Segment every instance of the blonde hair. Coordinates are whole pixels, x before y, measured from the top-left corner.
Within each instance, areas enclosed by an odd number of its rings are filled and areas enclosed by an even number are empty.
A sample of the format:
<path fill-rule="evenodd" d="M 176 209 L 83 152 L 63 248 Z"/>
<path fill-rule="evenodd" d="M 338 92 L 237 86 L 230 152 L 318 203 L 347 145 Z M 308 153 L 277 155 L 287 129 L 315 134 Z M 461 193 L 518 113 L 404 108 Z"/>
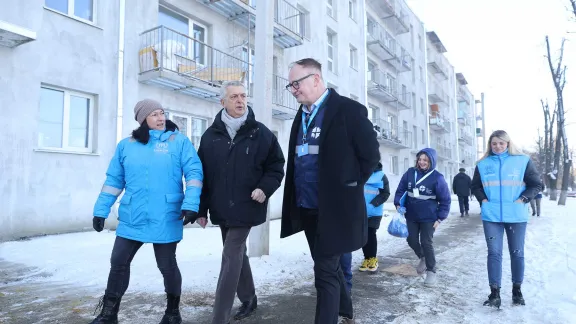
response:
<path fill-rule="evenodd" d="M 497 138 L 508 143 L 508 154 L 511 155 L 524 155 L 522 151 L 517 148 L 511 140 L 509 135 L 503 130 L 495 130 L 490 136 L 488 141 L 486 150 L 484 154 L 480 159 L 478 162 L 488 157 L 492 154 L 491 143 L 492 139 L 496 137 Z"/>

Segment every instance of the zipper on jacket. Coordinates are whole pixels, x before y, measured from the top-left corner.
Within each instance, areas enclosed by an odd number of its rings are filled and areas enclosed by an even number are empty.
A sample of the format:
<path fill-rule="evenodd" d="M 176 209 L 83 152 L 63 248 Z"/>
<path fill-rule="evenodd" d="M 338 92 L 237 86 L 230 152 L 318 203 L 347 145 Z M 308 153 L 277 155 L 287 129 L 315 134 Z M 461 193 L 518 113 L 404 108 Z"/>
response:
<path fill-rule="evenodd" d="M 503 222 L 503 210 L 502 191 L 502 160 L 500 156 L 498 156 L 499 160 L 499 177 L 500 187 L 499 185 L 500 193 L 500 208 L 501 222 Z"/>

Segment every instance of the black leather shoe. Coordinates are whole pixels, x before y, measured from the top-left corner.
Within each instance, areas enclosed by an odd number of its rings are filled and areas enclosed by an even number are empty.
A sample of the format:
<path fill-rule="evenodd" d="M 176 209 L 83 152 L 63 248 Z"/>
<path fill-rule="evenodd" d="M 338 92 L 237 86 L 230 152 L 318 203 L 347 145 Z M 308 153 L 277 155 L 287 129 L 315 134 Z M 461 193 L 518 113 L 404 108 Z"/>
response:
<path fill-rule="evenodd" d="M 242 303 L 234 317 L 235 320 L 240 320 L 250 316 L 253 314 L 257 307 L 257 298 L 255 295 L 254 297 L 251 301 Z"/>

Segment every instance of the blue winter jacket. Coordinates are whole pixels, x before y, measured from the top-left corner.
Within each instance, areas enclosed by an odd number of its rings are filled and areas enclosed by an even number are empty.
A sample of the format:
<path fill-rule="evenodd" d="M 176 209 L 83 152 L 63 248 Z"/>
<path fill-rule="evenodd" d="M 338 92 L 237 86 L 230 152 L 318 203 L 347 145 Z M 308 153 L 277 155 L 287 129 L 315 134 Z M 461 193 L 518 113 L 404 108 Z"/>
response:
<path fill-rule="evenodd" d="M 150 130 L 150 141 L 145 145 L 132 138 L 125 138 L 117 146 L 115 154 L 110 163 L 105 182 L 94 208 L 94 216 L 107 218 L 113 205 L 123 190 L 126 190 L 120 201 L 119 212 L 119 224 L 116 231 L 117 236 L 146 243 L 168 243 L 180 241 L 183 235 L 183 221 L 178 219 L 182 210 L 198 211 L 203 178 L 203 174 L 201 162 L 189 139 L 177 130 L 171 131 Z M 183 175 L 186 182 L 186 191 L 183 190 Z"/>
<path fill-rule="evenodd" d="M 394 205 L 399 206 L 402 195 L 407 192 L 406 203 L 405 201 L 406 212 L 405 216 L 407 221 L 417 222 L 419 223 L 441 221 L 447 218 L 450 210 L 451 196 L 449 188 L 443 175 L 435 169 L 437 156 L 435 150 L 431 148 L 423 148 L 417 155 L 424 153 L 428 156 L 431 166 L 428 170 L 424 171 L 413 167 L 409 168 L 400 181 L 395 196 Z M 419 193 L 418 197 L 414 197 L 413 190 L 416 182 L 430 172 L 433 172 L 429 176 L 417 185 Z"/>
<path fill-rule="evenodd" d="M 492 154 L 480 161 L 477 165 L 471 187 L 473 192 L 479 201 L 486 199 L 488 200 L 482 203 L 482 220 L 492 222 L 514 223 L 527 222 L 529 218 L 529 212 L 527 204 L 521 202 L 517 202 L 520 198 L 525 197 L 527 202 L 535 196 L 539 192 L 541 185 L 538 172 L 528 156 L 524 155 L 510 155 L 506 152 L 499 155 Z"/>

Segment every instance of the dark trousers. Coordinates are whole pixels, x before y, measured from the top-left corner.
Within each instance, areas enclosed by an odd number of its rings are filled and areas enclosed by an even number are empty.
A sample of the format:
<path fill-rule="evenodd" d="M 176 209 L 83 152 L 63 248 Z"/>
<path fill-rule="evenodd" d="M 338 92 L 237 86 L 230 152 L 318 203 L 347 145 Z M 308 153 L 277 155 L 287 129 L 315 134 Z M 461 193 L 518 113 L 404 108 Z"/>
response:
<path fill-rule="evenodd" d="M 461 196 L 459 195 L 458 197 L 460 212 L 462 214 L 469 211 L 469 197 L 467 196 Z"/>
<path fill-rule="evenodd" d="M 366 259 L 368 259 L 376 257 L 377 253 L 377 239 L 376 234 L 377 228 L 368 227 L 368 238 L 367 242 L 363 248 L 362 248 L 365 260 Z"/>
<path fill-rule="evenodd" d="M 340 258 L 340 266 L 342 270 L 344 277 L 346 281 L 346 287 L 349 293 L 351 293 L 352 287 L 352 281 L 353 277 L 352 268 L 352 253 L 350 252 L 348 253 L 344 253 Z"/>
<path fill-rule="evenodd" d="M 251 229 L 250 227 L 228 227 L 220 226 L 224 247 L 223 247 L 221 268 L 218 281 L 213 311 L 213 324 L 225 324 L 230 323 L 231 311 L 236 293 L 242 303 L 251 301 L 255 295 L 255 289 L 249 259 L 247 255 L 246 241 Z"/>
<path fill-rule="evenodd" d="M 353 310 L 351 297 L 346 287 L 346 282 L 340 264 L 341 255 L 329 255 L 318 253 L 322 251 L 315 251 L 315 245 L 317 237 L 318 217 L 318 210 L 314 210 L 302 208 L 301 211 L 302 224 L 304 230 L 314 263 L 315 285 L 317 292 L 317 300 L 315 320 L 314 324 L 337 324 L 339 315 L 349 318 L 353 318 Z"/>
<path fill-rule="evenodd" d="M 418 258 L 425 257 L 427 271 L 436 272 L 436 265 L 435 254 L 433 244 L 433 235 L 435 231 L 433 226 L 435 222 L 429 222 L 419 223 L 408 221 L 407 226 L 409 234 L 407 241 L 409 245 L 414 251 Z"/>
<path fill-rule="evenodd" d="M 130 274 L 130 265 L 136 253 L 143 244 L 142 242 L 131 240 L 117 236 L 113 248 L 111 258 L 111 265 L 106 292 L 107 295 L 119 296 L 123 296 L 127 289 L 129 284 Z M 164 278 L 165 292 L 173 295 L 180 296 L 181 292 L 182 278 L 176 260 L 176 249 L 178 242 L 162 244 L 153 244 L 157 265 Z"/>

